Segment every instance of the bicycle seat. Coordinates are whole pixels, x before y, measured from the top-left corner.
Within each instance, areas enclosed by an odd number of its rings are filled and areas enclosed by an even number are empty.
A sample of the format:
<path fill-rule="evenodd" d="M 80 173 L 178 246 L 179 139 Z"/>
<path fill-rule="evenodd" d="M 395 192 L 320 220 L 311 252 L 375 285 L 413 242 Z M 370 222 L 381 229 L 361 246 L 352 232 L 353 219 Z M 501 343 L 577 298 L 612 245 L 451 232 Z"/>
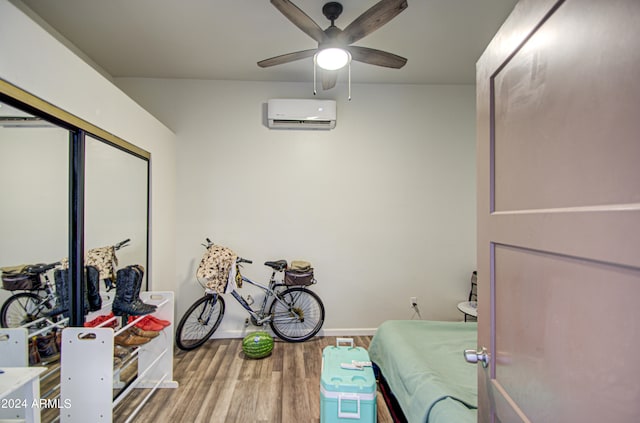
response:
<path fill-rule="evenodd" d="M 39 263 L 31 265 L 27 265 L 26 267 L 26 271 L 30 273 L 36 274 L 40 274 L 46 272 L 60 264 L 60 262 L 57 262 L 48 264 L 43 263 Z"/>
<path fill-rule="evenodd" d="M 47 264 L 43 263 L 36 263 L 38 264 L 27 265 L 26 270 L 27 272 L 36 274 L 43 273 L 48 270 L 47 268 Z"/>
<path fill-rule="evenodd" d="M 286 260 L 279 260 L 275 261 L 268 261 L 263 264 L 272 268 L 276 271 L 282 271 L 286 269 L 288 264 Z"/>

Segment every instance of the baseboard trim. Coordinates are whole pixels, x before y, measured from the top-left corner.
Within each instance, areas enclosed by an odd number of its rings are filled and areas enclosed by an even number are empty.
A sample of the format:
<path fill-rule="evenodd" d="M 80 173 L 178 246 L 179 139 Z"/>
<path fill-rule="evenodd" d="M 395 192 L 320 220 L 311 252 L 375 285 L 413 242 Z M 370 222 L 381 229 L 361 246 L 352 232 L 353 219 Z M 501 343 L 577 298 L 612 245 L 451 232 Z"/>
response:
<path fill-rule="evenodd" d="M 337 336 L 341 337 L 358 336 L 374 336 L 378 328 L 328 328 L 330 329 L 321 329 L 317 336 Z M 272 333 L 271 329 L 268 327 L 263 328 L 253 327 L 254 326 L 241 330 L 224 330 L 216 331 L 212 337 L 212 339 L 242 338 L 252 332 L 259 330 L 265 330 Z"/>
<path fill-rule="evenodd" d="M 333 329 L 321 330 L 318 335 L 321 336 L 372 336 L 376 334 L 377 328 L 342 328 L 338 329 Z"/>

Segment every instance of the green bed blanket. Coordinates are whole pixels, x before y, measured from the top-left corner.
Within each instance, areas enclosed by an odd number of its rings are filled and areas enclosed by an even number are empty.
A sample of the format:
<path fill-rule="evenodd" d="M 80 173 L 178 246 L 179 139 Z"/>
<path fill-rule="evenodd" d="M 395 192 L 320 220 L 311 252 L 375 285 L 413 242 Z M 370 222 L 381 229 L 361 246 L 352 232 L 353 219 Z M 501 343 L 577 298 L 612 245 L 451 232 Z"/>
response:
<path fill-rule="evenodd" d="M 468 422 L 476 423 L 477 407 L 477 366 L 464 362 L 463 349 L 475 348 L 477 341 L 477 324 L 473 322 L 455 322 L 415 321 L 387 321 L 380 326 L 371 342 L 369 350 L 371 361 L 377 365 L 399 403 L 409 423 Z"/>

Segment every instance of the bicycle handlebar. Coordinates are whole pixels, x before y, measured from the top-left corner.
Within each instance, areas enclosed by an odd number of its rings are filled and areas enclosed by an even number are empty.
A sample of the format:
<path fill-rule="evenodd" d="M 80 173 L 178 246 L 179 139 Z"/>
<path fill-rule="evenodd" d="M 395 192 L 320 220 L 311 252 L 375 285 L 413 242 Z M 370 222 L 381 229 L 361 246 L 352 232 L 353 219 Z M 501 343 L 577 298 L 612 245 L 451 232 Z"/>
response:
<path fill-rule="evenodd" d="M 114 248 L 116 251 L 123 247 L 127 246 L 127 245 L 130 241 L 130 239 L 126 239 L 114 245 Z"/>
<path fill-rule="evenodd" d="M 245 263 L 250 264 L 254 263 L 252 261 L 241 257 L 237 257 L 236 262 L 238 264 Z M 209 237 L 205 238 L 207 244 L 201 244 L 207 248 L 211 247 L 214 243 L 208 238 Z"/>

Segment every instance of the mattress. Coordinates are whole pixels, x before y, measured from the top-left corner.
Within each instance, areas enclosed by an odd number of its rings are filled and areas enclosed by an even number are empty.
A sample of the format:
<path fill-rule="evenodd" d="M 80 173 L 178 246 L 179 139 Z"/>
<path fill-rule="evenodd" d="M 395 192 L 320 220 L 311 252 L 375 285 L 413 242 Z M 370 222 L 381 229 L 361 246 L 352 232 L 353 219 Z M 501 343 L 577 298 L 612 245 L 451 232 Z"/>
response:
<path fill-rule="evenodd" d="M 379 369 L 400 406 L 409 423 L 426 422 L 430 423 L 451 422 L 477 422 L 477 367 L 465 362 L 463 355 L 464 349 L 475 348 L 477 344 L 477 324 L 473 322 L 412 321 L 387 321 L 380 326 L 372 340 L 369 349 L 370 358 Z"/>

